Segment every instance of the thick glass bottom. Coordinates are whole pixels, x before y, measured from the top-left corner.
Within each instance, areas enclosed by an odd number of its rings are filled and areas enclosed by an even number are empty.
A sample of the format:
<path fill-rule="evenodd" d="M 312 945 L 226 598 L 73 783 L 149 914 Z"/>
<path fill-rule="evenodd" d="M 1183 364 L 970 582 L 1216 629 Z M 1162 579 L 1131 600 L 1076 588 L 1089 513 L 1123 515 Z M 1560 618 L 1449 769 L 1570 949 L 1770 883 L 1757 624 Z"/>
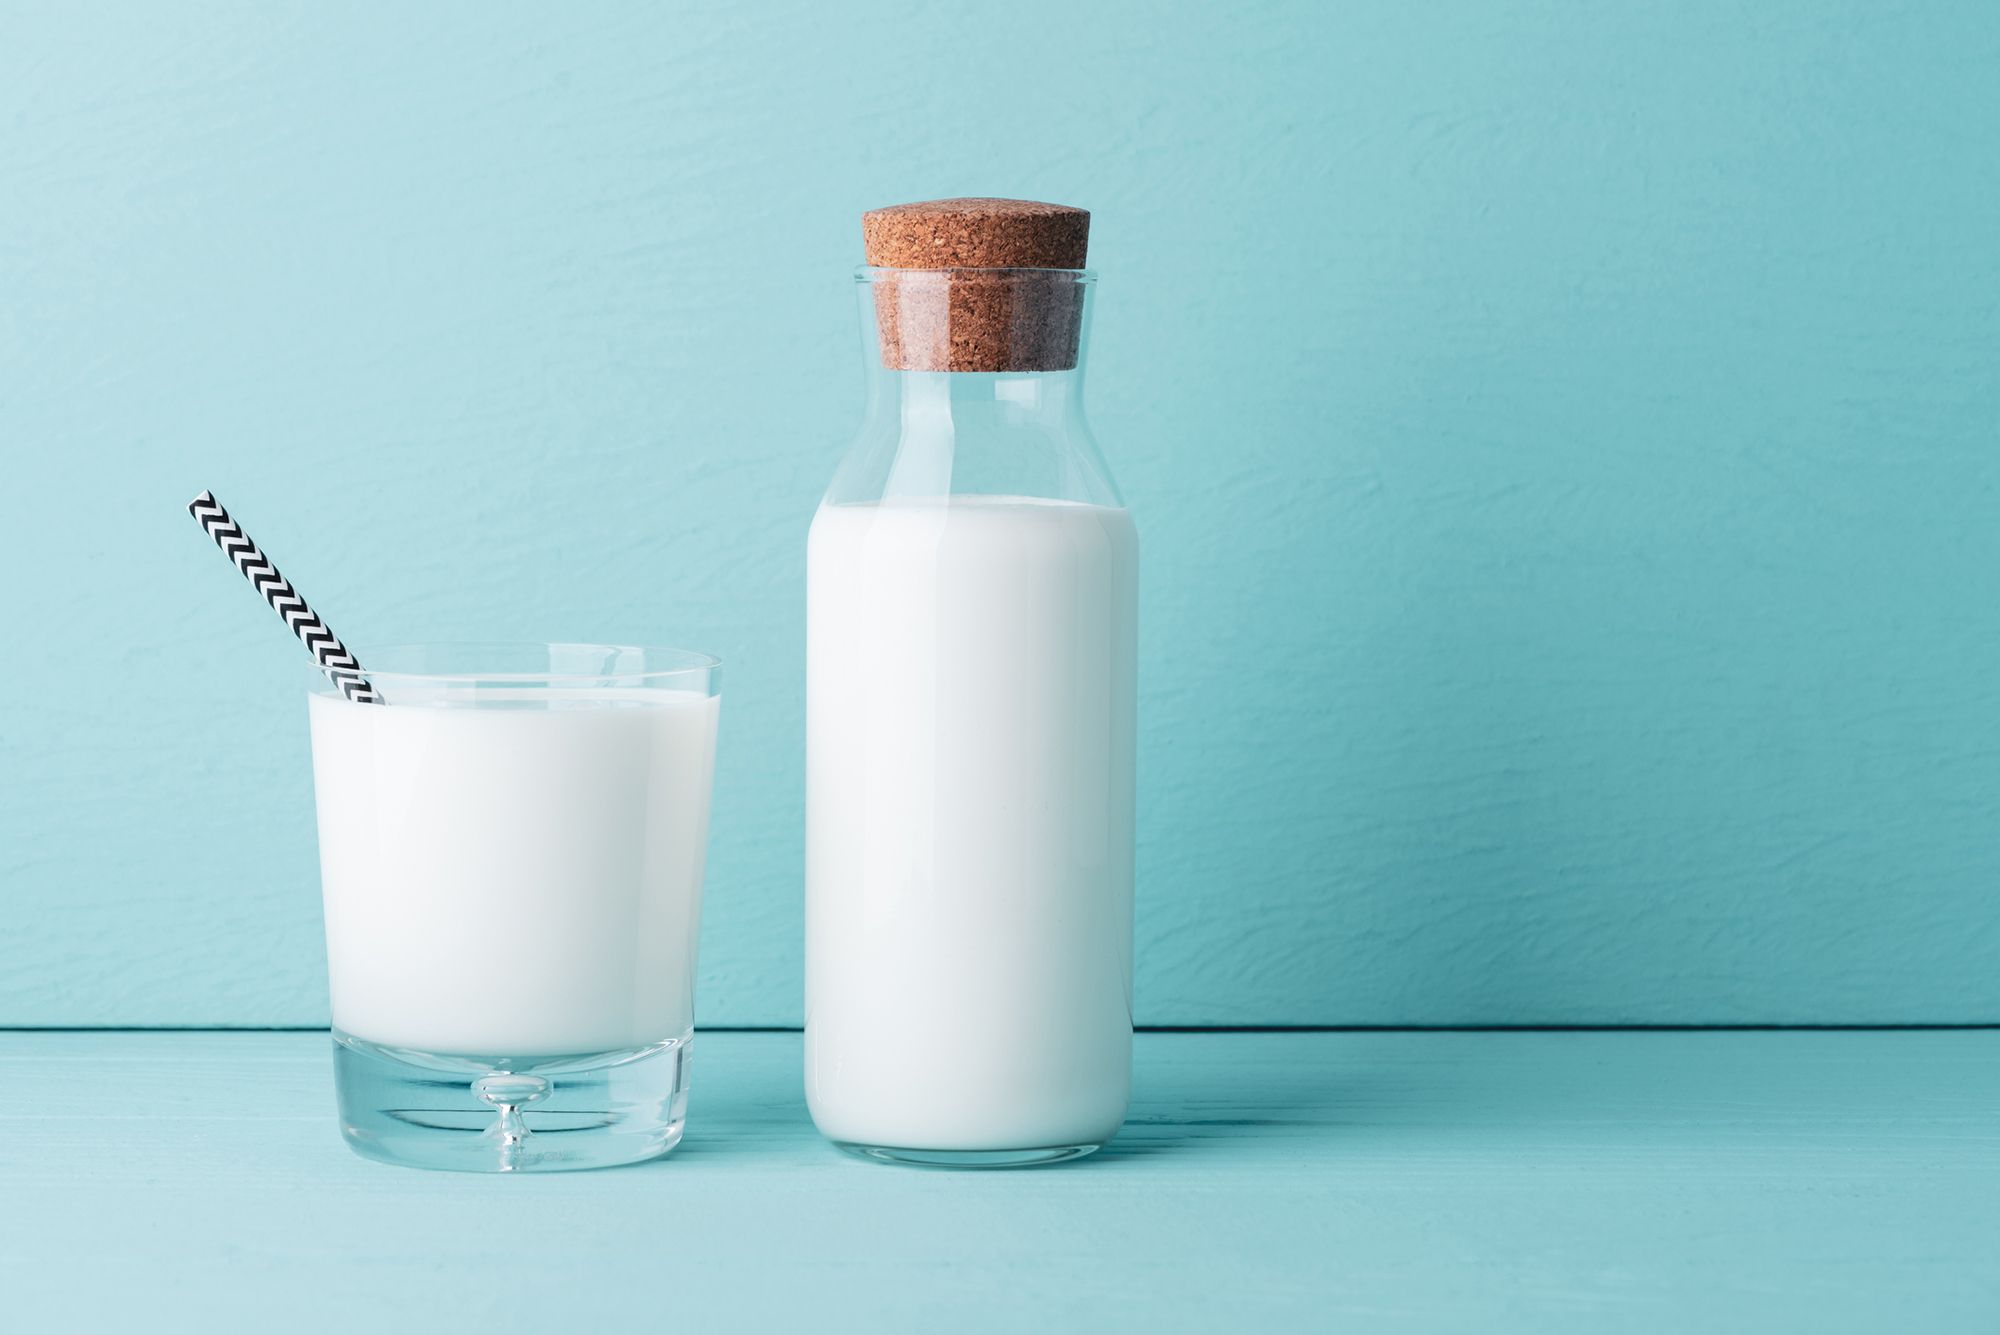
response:
<path fill-rule="evenodd" d="M 520 1059 L 427 1053 L 378 1045 L 335 1030 L 335 1078 L 341 1128 L 349 1147 L 366 1158 L 409 1167 L 474 1172 L 549 1172 L 611 1167 L 654 1158 L 671 1150 L 682 1138 L 687 1098 L 691 1033 L 640 1048 L 615 1052 Z"/>
<path fill-rule="evenodd" d="M 922 1167 L 963 1169 L 970 1168 L 1012 1168 L 1048 1165 L 1081 1158 L 1101 1148 L 1103 1142 L 1060 1146 L 991 1150 L 944 1150 L 885 1146 L 833 1141 L 837 1148 L 849 1154 L 872 1161 Z"/>

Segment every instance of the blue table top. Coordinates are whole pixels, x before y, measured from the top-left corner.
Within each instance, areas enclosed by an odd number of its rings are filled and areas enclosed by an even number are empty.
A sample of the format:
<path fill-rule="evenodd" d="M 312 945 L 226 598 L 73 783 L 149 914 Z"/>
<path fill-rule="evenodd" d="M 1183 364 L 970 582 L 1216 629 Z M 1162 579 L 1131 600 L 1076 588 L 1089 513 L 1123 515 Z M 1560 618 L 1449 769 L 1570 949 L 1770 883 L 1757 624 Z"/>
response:
<path fill-rule="evenodd" d="M 802 1106 L 797 1034 L 701 1034 L 687 1141 L 665 1161 L 598 1173 L 507 1178 L 414 1172 L 364 1162 L 344 1149 L 333 1125 L 327 1036 L 316 1033 L 0 1033 L 0 1263 L 9 1326 L 22 1330 L 435 1330 L 1212 1331 L 1995 1330 L 2000 1319 L 2000 1031 L 1879 1032 L 1143 1034 L 1131 1122 L 1111 1148 L 1072 1166 L 999 1173 L 937 1172 L 858 1163 L 818 1140 Z"/>

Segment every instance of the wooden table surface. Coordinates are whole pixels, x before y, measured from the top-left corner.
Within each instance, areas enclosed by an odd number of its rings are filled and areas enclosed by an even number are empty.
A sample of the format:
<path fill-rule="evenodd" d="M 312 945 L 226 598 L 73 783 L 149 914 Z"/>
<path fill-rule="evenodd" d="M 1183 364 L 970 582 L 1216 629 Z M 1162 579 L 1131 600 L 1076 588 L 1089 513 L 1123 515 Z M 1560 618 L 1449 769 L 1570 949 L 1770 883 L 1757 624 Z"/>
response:
<path fill-rule="evenodd" d="M 1014 1172 L 936 1172 L 857 1163 L 819 1141 L 803 1109 L 796 1033 L 706 1033 L 698 1038 L 688 1137 L 665 1161 L 596 1173 L 501 1178 L 398 1170 L 353 1157 L 335 1131 L 324 1033 L 0 1033 L 0 1326 L 10 1330 L 1035 1331 L 2000 1331 L 2000 1031 L 1891 1032 L 1361 1033 L 1141 1035 L 1132 1120 L 1113 1147 L 1076 1165 Z"/>

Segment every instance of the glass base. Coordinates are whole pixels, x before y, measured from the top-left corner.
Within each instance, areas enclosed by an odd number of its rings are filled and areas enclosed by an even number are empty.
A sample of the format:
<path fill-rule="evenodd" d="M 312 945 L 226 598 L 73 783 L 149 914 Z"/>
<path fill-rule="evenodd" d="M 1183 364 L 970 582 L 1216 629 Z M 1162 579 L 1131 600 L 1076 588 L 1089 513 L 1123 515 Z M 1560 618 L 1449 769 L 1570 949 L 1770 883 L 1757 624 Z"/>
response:
<path fill-rule="evenodd" d="M 1039 1166 L 1065 1162 L 1089 1155 L 1102 1147 L 1102 1142 L 1061 1146 L 994 1150 L 944 1150 L 885 1146 L 833 1141 L 837 1148 L 848 1154 L 872 1161 L 931 1168 L 1009 1168 Z"/>
<path fill-rule="evenodd" d="M 435 1054 L 378 1045 L 335 1030 L 335 1078 L 341 1129 L 350 1148 L 364 1157 L 401 1166 L 473 1172 L 549 1172 L 600 1168 L 639 1162 L 668 1153 L 683 1137 L 692 1033 L 641 1048 L 615 1052 L 526 1059 Z"/>

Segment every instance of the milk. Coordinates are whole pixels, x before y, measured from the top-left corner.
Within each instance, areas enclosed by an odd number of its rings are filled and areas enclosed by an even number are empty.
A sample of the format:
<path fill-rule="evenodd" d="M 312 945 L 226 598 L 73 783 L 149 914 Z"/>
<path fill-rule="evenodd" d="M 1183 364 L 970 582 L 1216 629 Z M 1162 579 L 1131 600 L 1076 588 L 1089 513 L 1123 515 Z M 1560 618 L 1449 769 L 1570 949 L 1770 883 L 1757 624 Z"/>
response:
<path fill-rule="evenodd" d="M 832 1140 L 864 1145 L 974 1151 L 1099 1144 L 1121 1124 L 1129 1095 L 1136 535 L 1127 511 L 1069 501 L 963 496 L 821 506 L 809 542 L 806 1084 L 813 1119 Z"/>
<path fill-rule="evenodd" d="M 355 704 L 329 694 L 309 698 L 333 1022 L 340 1031 L 377 1044 L 428 1053 L 520 1058 L 620 1052 L 683 1036 L 692 1026 L 693 972 L 719 700 L 694 691 L 481 688 L 474 708 L 464 690 L 389 691 L 388 705 Z"/>

